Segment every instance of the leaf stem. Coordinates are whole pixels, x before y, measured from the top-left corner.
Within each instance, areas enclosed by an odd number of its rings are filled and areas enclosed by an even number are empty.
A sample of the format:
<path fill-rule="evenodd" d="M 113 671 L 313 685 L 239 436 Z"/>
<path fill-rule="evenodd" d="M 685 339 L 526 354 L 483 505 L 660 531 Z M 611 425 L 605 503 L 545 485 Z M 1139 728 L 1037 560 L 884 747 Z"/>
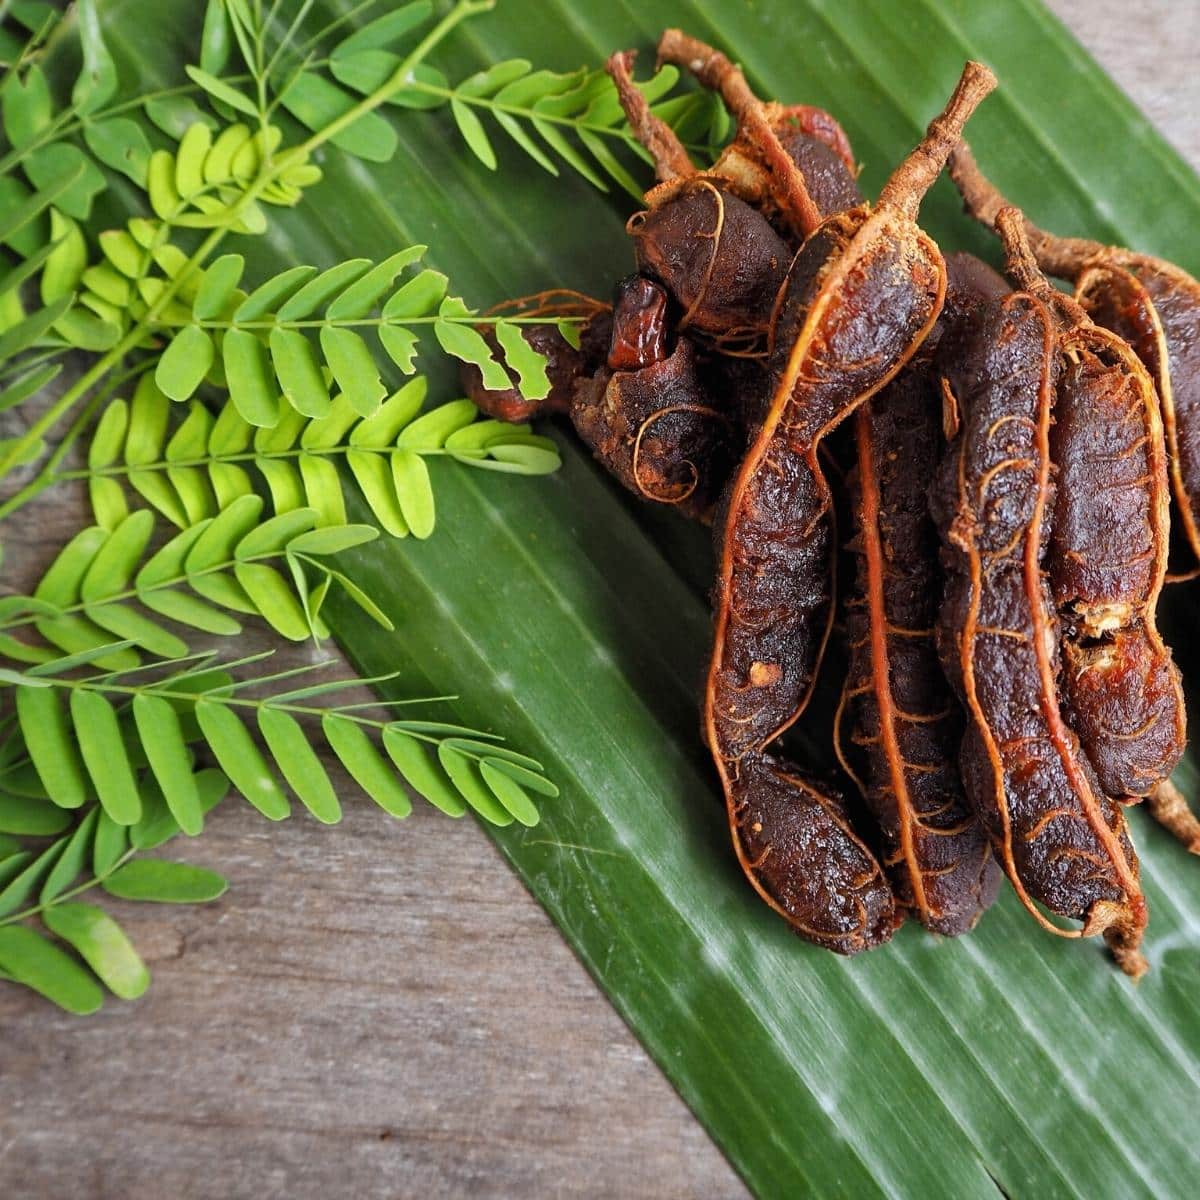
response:
<path fill-rule="evenodd" d="M 100 885 L 139 852 L 132 847 L 126 851 L 104 872 L 91 878 L 80 884 L 59 894 L 51 899 L 0 919 L 0 927 L 16 923 L 37 915 L 71 898 Z"/>

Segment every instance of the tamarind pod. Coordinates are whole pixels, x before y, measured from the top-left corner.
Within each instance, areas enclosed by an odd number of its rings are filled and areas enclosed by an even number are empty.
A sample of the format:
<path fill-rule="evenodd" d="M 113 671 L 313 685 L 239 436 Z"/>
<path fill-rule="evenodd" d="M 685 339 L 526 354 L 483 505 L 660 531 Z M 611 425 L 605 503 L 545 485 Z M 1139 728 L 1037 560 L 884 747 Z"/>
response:
<path fill-rule="evenodd" d="M 662 282 L 682 309 L 677 329 L 728 340 L 749 340 L 762 337 L 767 329 L 774 301 L 793 253 L 760 212 L 734 194 L 728 182 L 704 174 L 662 185 L 647 195 L 648 209 L 632 215 L 626 227 L 633 241 L 638 270 Z"/>
<path fill-rule="evenodd" d="M 1168 452 L 1171 485 L 1178 525 L 1193 555 L 1200 560 L 1200 281 L 1165 259 L 1086 239 L 1056 236 L 1025 220 L 1025 230 L 1041 269 L 1074 283 L 1078 300 L 1095 322 L 1126 338 L 1150 371 L 1159 395 Z M 982 172 L 965 142 L 951 157 L 950 173 L 963 197 L 967 212 L 990 227 L 1007 201 Z"/>
<path fill-rule="evenodd" d="M 1050 588 L 1063 623 L 1065 670 L 1061 681 L 1065 719 L 1080 739 L 1104 791 L 1115 797 L 1147 796 L 1173 770 L 1186 745 L 1185 710 L 1179 674 L 1157 628 L 1155 610 L 1166 572 L 1168 545 L 1168 491 L 1165 446 L 1157 396 L 1146 368 L 1126 343 L 1085 319 L 1060 333 L 1058 350 L 1062 364 L 1055 404 L 1050 453 L 1059 473 L 1049 555 Z"/>
<path fill-rule="evenodd" d="M 1043 926 L 1066 937 L 1105 933 L 1128 972 L 1145 969 L 1136 948 L 1148 916 L 1121 808 L 1103 793 L 1075 735 L 1062 719 L 1059 704 L 1059 624 L 1043 569 L 1054 502 L 1050 455 L 1051 413 L 1058 372 L 1057 332 L 1051 312 L 1039 297 L 1019 292 L 985 306 L 960 356 L 948 365 L 948 377 L 962 411 L 962 428 L 938 470 L 930 506 L 942 539 L 946 586 L 938 623 L 938 642 L 946 675 L 966 707 L 969 722 L 959 757 L 966 793 L 992 839 L 995 853 L 1024 905 Z M 1084 922 L 1081 930 L 1061 930 L 1040 913 L 1035 900 L 1057 914 Z"/>
<path fill-rule="evenodd" d="M 460 372 L 466 393 L 482 410 L 499 419 L 521 421 L 543 413 L 566 411 L 581 439 L 611 474 L 642 498 L 677 506 L 685 515 L 705 520 L 732 467 L 735 450 L 734 424 L 721 378 L 710 371 L 694 344 L 684 337 L 673 339 L 666 291 L 659 285 L 636 275 L 619 283 L 613 310 L 597 313 L 582 330 L 579 350 L 570 346 L 553 325 L 522 325 L 522 337 L 547 356 L 552 388 L 546 401 L 525 402 L 516 386 L 504 391 L 485 389 L 479 369 L 466 363 Z"/>
<path fill-rule="evenodd" d="M 804 179 L 805 187 L 819 214 L 824 217 L 855 206 L 864 199 L 857 182 L 857 170 L 848 139 L 838 123 L 830 114 L 810 106 L 784 106 L 767 102 L 763 107 L 768 125 Z M 710 174 L 727 179 L 736 194 L 772 218 L 774 223 L 786 229 L 773 196 L 771 174 L 747 131 L 739 129 L 738 134 L 713 165 Z"/>
<path fill-rule="evenodd" d="M 630 76 L 634 53 L 613 54 L 607 65 L 632 130 L 654 159 L 659 185 L 646 193 L 647 209 L 632 216 L 626 227 L 633 240 L 638 270 L 663 282 L 683 310 L 676 327 L 716 340 L 721 347 L 751 345 L 765 334 L 775 298 L 794 251 L 772 226 L 766 211 L 779 211 L 773 200 L 774 177 L 761 165 L 759 152 L 740 115 L 736 138 L 709 171 L 697 172 L 673 131 L 654 115 Z M 771 116 L 758 118 L 764 127 L 786 136 L 787 151 L 796 153 L 802 170 L 811 173 L 816 218 L 857 203 L 861 198 L 854 180 L 848 140 L 832 117 L 815 109 L 768 106 Z"/>
<path fill-rule="evenodd" d="M 733 464 L 734 422 L 721 391 L 719 380 L 708 370 L 692 341 L 680 336 L 668 353 L 666 292 L 657 284 L 634 275 L 618 285 L 607 364 L 588 379 L 576 384 L 570 415 L 579 435 L 605 467 L 630 490 L 648 500 L 677 506 L 684 515 L 706 520 Z"/>
<path fill-rule="evenodd" d="M 482 314 L 477 328 L 491 349 L 497 362 L 504 362 L 504 354 L 487 319 L 506 316 L 574 318 L 580 321 L 578 347 L 566 341 L 556 324 L 529 324 L 518 327 L 524 340 L 546 358 L 546 370 L 552 389 L 542 400 L 528 400 L 521 394 L 516 371 L 505 365 L 511 384 L 507 389 L 487 389 L 478 366 L 463 362 L 458 372 L 465 393 L 487 416 L 518 425 L 547 414 L 569 413 L 576 383 L 603 365 L 608 350 L 612 326 L 611 307 L 581 293 L 565 289 L 554 289 L 502 303 Z"/>
<path fill-rule="evenodd" d="M 769 103 L 765 106 L 768 121 L 775 130 L 785 148 L 788 148 L 788 130 L 794 130 L 810 141 L 821 143 L 834 152 L 844 165 L 852 178 L 858 174 L 858 168 L 848 136 L 836 118 L 826 110 L 810 105 L 784 105 Z"/>
<path fill-rule="evenodd" d="M 852 503 L 858 519 L 856 590 L 847 607 L 847 634 L 852 658 L 842 704 L 854 708 L 854 743 L 865 750 L 866 778 L 862 793 L 884 836 L 888 872 L 899 904 L 932 931 L 952 936 L 970 930 L 995 898 L 1001 876 L 984 828 L 965 798 L 956 760 L 963 727 L 962 711 L 942 676 L 934 634 L 940 591 L 936 533 L 926 507 L 927 475 L 939 458 L 938 385 L 930 355 L 926 352 L 854 415 L 858 465 L 851 476 Z"/>
<path fill-rule="evenodd" d="M 748 752 L 739 760 L 737 785 L 730 813 L 735 851 L 743 870 L 774 909 L 784 915 L 795 932 L 811 942 L 847 956 L 888 942 L 898 922 L 892 895 L 875 857 L 848 820 L 845 798 L 828 781 L 814 779 L 786 760 L 759 752 Z"/>
<path fill-rule="evenodd" d="M 741 819 L 762 785 L 766 747 L 799 717 L 807 702 L 831 624 L 831 497 L 818 457 L 822 437 L 895 376 L 933 327 L 945 297 L 946 268 L 938 248 L 915 224 L 916 209 L 974 107 L 994 82 L 986 69 L 969 63 L 945 113 L 932 123 L 925 140 L 895 171 L 874 210 L 868 204 L 829 218 L 810 236 L 794 259 L 773 317 L 770 363 L 778 381 L 761 427 L 726 492 L 715 522 L 718 564 L 714 593 L 714 646 L 704 699 L 703 727 L 724 789 L 736 852 L 758 893 L 803 936 L 846 954 L 886 941 L 895 920 L 890 886 L 874 857 L 866 869 L 847 869 L 864 851 L 833 792 L 823 796 L 823 810 L 840 816 L 825 836 L 812 836 L 810 794 L 784 773 L 772 775 L 772 791 L 786 783 L 794 803 L 770 806 L 757 831 Z M 660 57 L 686 64 L 704 78 L 716 52 L 670 31 L 660 43 Z M 837 888 L 795 889 L 794 879 L 838 880 Z M 720 68 L 722 93 L 741 76 Z M 744 843 L 748 827 L 757 837 L 752 846 Z"/>
<path fill-rule="evenodd" d="M 1114 251 L 1095 259 L 1075 274 L 1076 297 L 1093 321 L 1125 339 L 1148 369 L 1158 394 L 1167 449 L 1170 484 L 1177 527 L 1193 557 L 1200 558 L 1200 351 L 1197 346 L 1200 323 L 1200 284 L 1185 272 L 1163 261 L 1125 251 Z"/>

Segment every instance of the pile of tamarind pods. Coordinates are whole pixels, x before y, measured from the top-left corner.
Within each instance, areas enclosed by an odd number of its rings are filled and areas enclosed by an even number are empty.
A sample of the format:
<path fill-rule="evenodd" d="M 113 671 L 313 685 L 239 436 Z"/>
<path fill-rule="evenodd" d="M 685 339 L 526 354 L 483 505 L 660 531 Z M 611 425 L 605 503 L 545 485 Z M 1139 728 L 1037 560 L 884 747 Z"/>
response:
<path fill-rule="evenodd" d="M 961 138 L 966 120 L 996 83 L 988 68 L 969 62 L 946 106 L 871 204 L 860 195 L 850 143 L 834 118 L 819 109 L 762 102 L 723 53 L 670 29 L 657 52 L 719 93 L 738 125 L 733 142 L 702 171 L 632 83 L 633 53 L 616 53 L 607 64 L 634 134 L 654 159 L 658 182 L 628 225 L 638 271 L 618 284 L 612 308 L 582 299 L 542 301 L 586 319 L 576 348 L 552 325 L 527 326 L 527 338 L 548 356 L 552 391 L 544 402 L 485 388 L 474 370 L 464 376 L 473 400 L 501 420 L 561 411 L 608 471 L 640 496 L 712 525 L 715 545 L 714 637 L 700 720 L 724 792 L 735 855 L 754 890 L 804 939 L 846 955 L 886 943 L 906 916 L 945 936 L 969 931 L 996 897 L 1002 872 L 1040 925 L 1065 938 L 1102 934 L 1120 967 L 1135 978 L 1147 968 L 1140 948 L 1148 914 L 1124 807 L 1139 800 L 1192 851 L 1200 852 L 1200 825 L 1168 778 L 1185 748 L 1185 710 L 1178 671 L 1155 623 L 1171 539 L 1200 559 L 1200 284 L 1177 267 L 1149 256 L 1037 230 L 987 182 Z M 843 633 L 850 658 L 834 738 L 846 779 L 838 782 L 783 758 L 776 742 L 806 711 L 830 637 Z M 971 214 L 1001 237 L 1006 278 L 968 254 L 945 255 L 917 222 L 923 196 L 947 164 Z M 852 417 L 842 468 L 827 477 L 828 435 Z M 848 541 L 857 569 L 838 597 L 834 583 L 840 542 Z M 834 512 L 845 503 L 853 528 L 838 539 Z"/>

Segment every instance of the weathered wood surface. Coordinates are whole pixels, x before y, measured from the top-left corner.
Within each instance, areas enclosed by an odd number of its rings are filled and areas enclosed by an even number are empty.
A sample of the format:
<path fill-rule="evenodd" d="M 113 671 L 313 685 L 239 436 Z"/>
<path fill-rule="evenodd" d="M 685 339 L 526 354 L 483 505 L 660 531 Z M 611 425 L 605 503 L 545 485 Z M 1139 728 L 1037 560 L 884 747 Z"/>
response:
<path fill-rule="evenodd" d="M 728 1197 L 746 1194 L 739 1180 L 481 832 L 469 822 L 450 823 L 422 804 L 403 825 L 387 821 L 365 801 L 350 799 L 344 824 L 332 832 L 303 817 L 269 828 L 243 806 L 225 805 L 187 857 L 220 868 L 233 882 L 227 897 L 203 908 L 114 905 L 155 972 L 151 991 L 136 1005 L 116 1003 L 86 1021 L 62 1016 L 30 994 L 0 985 L 0 1190 L 8 1200 L 161 1200 L 261 1198 L 517 1196 Z M 1160 0 L 1052 0 L 1052 6 L 1192 162 L 1200 163 L 1200 79 L 1193 62 L 1200 47 L 1200 5 Z M 8 580 L 24 583 L 80 522 L 79 497 L 55 497 L 5 531 Z M 331 766 L 344 796 L 354 788 Z"/>

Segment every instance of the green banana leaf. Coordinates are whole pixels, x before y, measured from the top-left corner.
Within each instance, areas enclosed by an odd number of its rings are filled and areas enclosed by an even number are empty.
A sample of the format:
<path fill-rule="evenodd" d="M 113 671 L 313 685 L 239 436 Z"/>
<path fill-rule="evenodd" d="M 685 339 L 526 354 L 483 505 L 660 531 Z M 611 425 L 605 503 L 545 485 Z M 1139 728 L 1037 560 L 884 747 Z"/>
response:
<path fill-rule="evenodd" d="M 351 659 L 369 674 L 401 668 L 404 687 L 459 691 L 458 715 L 507 733 L 544 760 L 564 791 L 536 829 L 492 832 L 503 852 L 750 1186 L 761 1195 L 1011 1197 L 1196 1196 L 1195 1114 L 1200 1076 L 1200 865 L 1135 813 L 1152 916 L 1149 976 L 1135 988 L 1094 947 L 1043 935 L 1007 895 L 972 936 L 951 943 L 907 927 L 884 949 L 848 962 L 801 944 L 754 897 L 735 867 L 712 774 L 697 737 L 696 691 L 708 639 L 705 535 L 620 493 L 563 433 L 564 471 L 540 482 L 476 476 L 447 465 L 438 478 L 439 530 L 429 542 L 379 542 L 347 556 L 351 573 L 397 612 L 397 631 L 385 634 L 348 607 L 331 608 L 331 623 Z M 520 55 L 555 70 L 597 64 L 616 47 L 651 47 L 662 25 L 677 24 L 732 49 L 760 93 L 830 107 L 849 130 L 870 195 L 943 101 L 967 56 L 988 61 L 1002 82 L 970 127 L 982 164 L 1044 226 L 1144 247 L 1200 269 L 1198 180 L 1036 0 L 808 0 L 670 0 L 657 4 L 503 0 L 496 11 L 463 27 L 433 59 L 455 79 L 494 60 Z M 464 150 L 445 113 L 398 112 L 400 151 L 389 165 L 371 167 L 329 151 L 321 190 L 250 253 L 266 263 L 328 262 L 418 240 L 478 305 L 560 284 L 603 295 L 632 264 L 622 227 L 632 205 L 567 173 L 553 180 L 508 145 L 493 175 Z M 177 80 L 197 38 L 201 9 L 155 0 L 115 0 L 105 8 L 105 36 L 146 85 Z M 943 180 L 924 206 L 925 225 L 939 240 L 996 257 Z M 1188 594 L 1172 597 L 1173 629 L 1187 633 L 1196 608 Z M 1200 667 L 1184 643 L 1183 670 Z"/>

